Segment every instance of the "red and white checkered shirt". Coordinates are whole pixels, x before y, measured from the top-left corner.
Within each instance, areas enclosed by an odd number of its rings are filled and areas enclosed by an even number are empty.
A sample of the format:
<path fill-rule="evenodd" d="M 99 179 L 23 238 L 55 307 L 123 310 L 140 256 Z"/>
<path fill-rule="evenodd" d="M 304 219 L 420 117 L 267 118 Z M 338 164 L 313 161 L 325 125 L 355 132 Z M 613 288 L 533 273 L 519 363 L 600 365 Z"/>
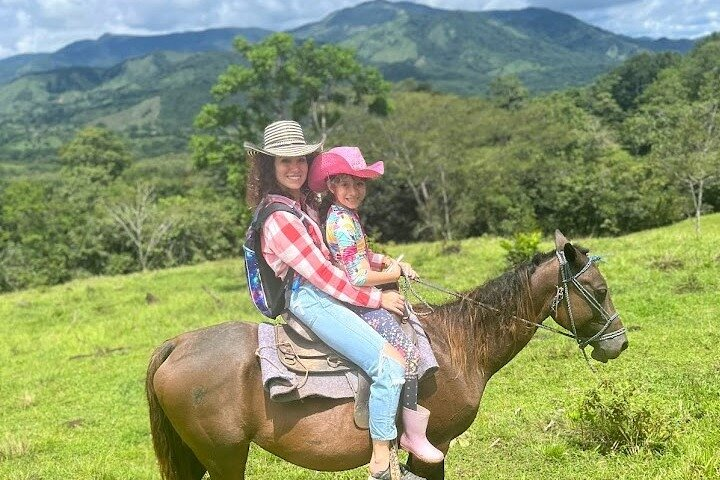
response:
<path fill-rule="evenodd" d="M 299 203 L 283 196 L 269 194 L 265 202 L 280 202 L 293 207 L 305 216 L 302 220 L 291 213 L 279 211 L 271 214 L 264 223 L 261 241 L 262 253 L 266 261 L 280 279 L 285 277 L 289 267 L 320 290 L 343 302 L 365 307 L 378 308 L 381 302 L 381 291 L 374 287 L 356 287 L 349 282 L 344 271 L 333 264 L 330 259 L 330 253 L 323 240 L 321 229 L 313 217 L 303 212 Z"/>

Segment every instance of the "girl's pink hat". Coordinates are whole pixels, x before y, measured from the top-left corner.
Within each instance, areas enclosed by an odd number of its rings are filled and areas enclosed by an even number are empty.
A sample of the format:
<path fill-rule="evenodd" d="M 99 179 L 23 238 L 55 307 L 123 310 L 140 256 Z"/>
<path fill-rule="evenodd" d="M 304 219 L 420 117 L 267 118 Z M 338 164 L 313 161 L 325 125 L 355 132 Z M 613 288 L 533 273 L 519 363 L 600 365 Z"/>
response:
<path fill-rule="evenodd" d="M 368 166 L 358 147 L 335 147 L 316 156 L 312 163 L 308 176 L 308 185 L 310 189 L 317 193 L 321 193 L 327 190 L 326 180 L 333 175 L 346 174 L 366 179 L 372 179 L 384 174 L 384 165 L 382 161 L 376 162 Z"/>

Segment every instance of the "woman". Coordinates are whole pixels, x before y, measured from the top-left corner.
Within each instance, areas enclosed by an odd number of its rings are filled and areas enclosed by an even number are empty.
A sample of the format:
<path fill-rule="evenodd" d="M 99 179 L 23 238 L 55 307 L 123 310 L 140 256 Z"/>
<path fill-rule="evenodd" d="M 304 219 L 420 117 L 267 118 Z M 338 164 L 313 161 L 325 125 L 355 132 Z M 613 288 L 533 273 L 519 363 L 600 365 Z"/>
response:
<path fill-rule="evenodd" d="M 366 235 L 357 212 L 366 197 L 366 179 L 375 179 L 384 173 L 384 165 L 381 161 L 368 166 L 358 147 L 337 147 L 316 156 L 309 171 L 308 186 L 316 193 L 321 194 L 329 191 L 321 209 L 321 219 L 325 224 L 325 238 L 335 261 L 345 272 L 348 279 L 355 286 L 373 286 L 396 282 L 402 273 L 414 278 L 415 273 L 408 263 L 401 264 L 386 257 L 374 253 L 368 248 Z M 350 307 L 357 313 L 361 315 L 366 322 L 403 355 L 406 363 L 405 383 L 403 388 L 402 403 L 403 434 L 400 439 L 401 446 L 424 462 L 437 464 L 443 460 L 443 454 L 428 441 L 425 434 L 430 414 L 428 410 L 417 404 L 418 373 L 417 368 L 419 357 L 418 349 L 404 333 L 398 321 L 387 310 L 358 307 Z"/>
<path fill-rule="evenodd" d="M 288 212 L 273 212 L 264 223 L 261 239 L 261 250 L 264 258 L 279 278 L 284 278 L 290 268 L 297 272 L 288 297 L 288 309 L 329 346 L 361 368 L 371 379 L 369 407 L 372 455 L 369 467 L 371 479 L 390 479 L 390 441 L 397 437 L 395 422 L 401 387 L 404 381 L 404 362 L 402 356 L 361 318 L 346 307 L 343 302 L 363 307 L 376 308 L 382 307 L 392 312 L 401 313 L 404 298 L 396 291 L 383 292 L 373 287 L 357 287 L 348 282 L 343 271 L 331 263 L 330 254 L 324 243 L 307 182 L 308 169 L 313 157 L 321 150 L 322 142 L 307 145 L 300 125 L 293 121 L 276 121 L 265 128 L 262 148 L 247 142 L 243 145 L 248 153 L 250 168 L 247 183 L 247 202 L 252 208 L 272 202 L 281 202 L 294 208 L 301 215 L 302 219 Z M 423 480 L 405 469 L 402 476 L 403 480 Z"/>

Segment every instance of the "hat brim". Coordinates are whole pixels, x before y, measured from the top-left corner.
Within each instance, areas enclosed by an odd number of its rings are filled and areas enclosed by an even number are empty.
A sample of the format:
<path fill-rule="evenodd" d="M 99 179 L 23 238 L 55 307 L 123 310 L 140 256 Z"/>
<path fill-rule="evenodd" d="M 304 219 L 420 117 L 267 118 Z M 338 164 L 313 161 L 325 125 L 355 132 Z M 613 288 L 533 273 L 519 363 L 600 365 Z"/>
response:
<path fill-rule="evenodd" d="M 275 157 L 292 157 L 309 155 L 314 153 L 318 153 L 322 148 L 324 141 L 313 144 L 291 145 L 280 146 L 272 149 L 265 149 L 245 141 L 243 145 L 248 155 L 254 156 L 258 154 L 263 154 Z"/>
<path fill-rule="evenodd" d="M 327 179 L 332 176 L 345 174 L 365 179 L 374 179 L 384 174 L 384 165 L 383 161 L 378 161 L 362 169 L 353 169 L 344 159 L 333 164 L 331 169 L 324 165 L 316 165 L 317 161 L 312 166 L 308 176 L 308 187 L 316 193 L 323 193 L 328 190 L 327 185 Z"/>

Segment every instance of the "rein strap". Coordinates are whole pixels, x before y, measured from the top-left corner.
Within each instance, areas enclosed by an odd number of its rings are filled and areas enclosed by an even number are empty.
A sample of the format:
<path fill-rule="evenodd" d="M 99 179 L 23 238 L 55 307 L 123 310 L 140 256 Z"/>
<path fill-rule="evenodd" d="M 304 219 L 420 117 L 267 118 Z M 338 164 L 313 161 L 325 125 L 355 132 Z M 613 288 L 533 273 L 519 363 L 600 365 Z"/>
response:
<path fill-rule="evenodd" d="M 577 273 L 573 275 L 564 253 L 561 251 L 556 253 L 560 266 L 560 270 L 562 277 L 562 285 L 557 285 L 557 291 L 550 308 L 556 313 L 561 303 L 565 300 L 571 324 L 572 333 L 568 333 L 562 330 L 555 328 L 514 315 L 510 317 L 537 328 L 541 328 L 574 339 L 587 359 L 585 349 L 591 342 L 608 340 L 623 335 L 626 331 L 625 327 L 609 333 L 605 333 L 613 321 L 620 315 L 616 312 L 610 315 L 583 285 L 577 279 L 590 268 L 601 257 L 591 256 L 586 264 Z M 589 305 L 599 313 L 605 322 L 602 328 L 590 338 L 583 338 L 578 335 L 569 298 L 569 284 L 574 285 Z M 420 284 L 455 297 L 478 305 L 486 309 L 500 313 L 499 309 L 457 292 L 418 278 L 411 279 Z M 408 279 L 403 277 L 410 292 L 428 308 L 432 311 L 432 307 L 416 293 Z"/>

